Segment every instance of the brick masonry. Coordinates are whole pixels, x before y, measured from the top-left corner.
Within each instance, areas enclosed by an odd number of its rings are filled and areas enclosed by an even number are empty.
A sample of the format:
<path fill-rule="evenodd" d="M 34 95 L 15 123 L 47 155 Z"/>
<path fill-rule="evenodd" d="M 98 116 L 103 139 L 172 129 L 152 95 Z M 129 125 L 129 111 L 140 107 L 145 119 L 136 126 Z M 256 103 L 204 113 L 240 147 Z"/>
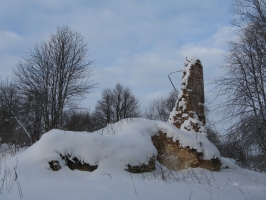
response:
<path fill-rule="evenodd" d="M 204 99 L 204 88 L 203 71 L 203 67 L 200 60 L 195 58 L 186 58 L 181 83 L 181 90 L 179 95 L 175 106 L 169 117 L 168 122 L 172 124 L 182 131 L 188 132 L 201 133 L 205 134 L 205 128 Z M 190 167 L 200 167 L 215 171 L 219 171 L 220 169 L 221 163 L 219 159 L 203 160 L 203 153 L 198 152 L 195 150 L 188 147 L 181 147 L 178 141 L 177 142 L 173 142 L 172 138 L 166 138 L 165 133 L 160 132 L 158 136 L 154 136 L 152 140 L 158 152 L 157 158 L 159 162 L 170 169 L 178 171 L 182 169 L 186 169 Z"/>
<path fill-rule="evenodd" d="M 147 164 L 143 163 L 138 165 L 133 166 L 129 164 L 127 166 L 128 168 L 124 170 L 131 172 L 132 173 L 139 173 L 150 172 L 154 170 L 155 170 L 155 163 L 156 159 L 155 157 L 151 157 L 148 162 Z"/>
<path fill-rule="evenodd" d="M 214 171 L 220 171 L 221 167 L 220 160 L 218 159 L 207 160 L 203 160 L 203 153 L 197 151 L 188 147 L 181 147 L 178 141 L 174 142 L 172 138 L 168 138 L 166 137 L 166 133 L 160 132 L 159 133 L 159 134 L 155 136 L 152 137 L 152 141 L 158 152 L 157 155 L 157 159 L 161 164 L 170 169 L 176 171 L 189 168 L 189 167 L 194 168 L 199 167 Z"/>
<path fill-rule="evenodd" d="M 203 71 L 203 67 L 199 59 L 190 59 L 186 58 L 185 67 L 183 71 L 182 79 L 181 84 L 181 90 L 175 106 L 169 118 L 169 123 L 171 123 L 181 130 L 199 132 L 204 132 L 205 130 L 204 126 L 206 122 L 204 112 L 204 90 Z M 187 123 L 184 122 L 187 121 Z"/>

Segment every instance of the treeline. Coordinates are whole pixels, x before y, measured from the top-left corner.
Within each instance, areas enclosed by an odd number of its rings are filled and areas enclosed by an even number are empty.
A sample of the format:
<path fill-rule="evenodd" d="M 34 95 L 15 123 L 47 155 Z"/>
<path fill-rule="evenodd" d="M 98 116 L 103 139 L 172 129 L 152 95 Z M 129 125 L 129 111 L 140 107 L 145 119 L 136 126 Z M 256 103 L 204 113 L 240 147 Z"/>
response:
<path fill-rule="evenodd" d="M 90 110 L 79 107 L 79 102 L 86 97 L 96 85 L 91 79 L 91 74 L 92 70 L 91 66 L 93 62 L 89 58 L 88 49 L 80 33 L 72 30 L 66 26 L 56 28 L 56 32 L 51 34 L 48 41 L 35 45 L 32 51 L 28 53 L 26 57 L 21 60 L 13 71 L 13 79 L 8 81 L 0 80 L 0 144 L 6 144 L 14 154 L 16 149 L 24 145 L 30 145 L 39 140 L 42 134 L 52 129 L 58 129 L 74 131 L 84 131 L 93 132 L 126 118 L 141 117 L 166 121 L 177 98 L 177 92 L 172 92 L 166 97 L 161 97 L 151 103 L 148 108 L 142 110 L 138 100 L 129 88 L 118 83 L 112 88 L 103 89 L 102 94 L 95 107 Z"/>
<path fill-rule="evenodd" d="M 215 80 L 217 96 L 220 97 L 221 103 L 216 106 L 216 110 L 223 115 L 221 122 L 230 125 L 225 134 L 221 139 L 220 145 L 220 149 L 223 155 L 234 158 L 244 166 L 254 169 L 261 169 L 266 171 L 266 0 L 236 0 L 233 4 L 233 18 L 232 23 L 235 28 L 235 39 L 229 43 L 229 48 L 225 56 L 225 63 L 223 67 L 225 74 L 221 77 Z"/>
<path fill-rule="evenodd" d="M 0 137 L 1 139 L 0 144 L 7 143 L 13 152 L 16 148 L 25 145 L 29 145 L 39 140 L 42 134 L 54 128 L 73 131 L 83 131 L 92 132 L 103 128 L 110 124 L 114 123 L 126 118 L 143 117 L 150 119 L 167 121 L 169 114 L 174 106 L 178 93 L 175 91 L 170 92 L 166 97 L 158 97 L 151 102 L 148 107 L 143 110 L 142 111 L 140 103 L 129 88 L 117 83 L 113 89 L 103 89 L 101 97 L 97 102 L 95 108 L 91 109 L 91 110 L 78 107 L 77 104 L 68 105 L 63 111 L 59 127 L 57 124 L 53 124 L 47 129 L 44 107 L 38 102 L 22 93 L 19 86 L 13 82 L 3 81 L 0 84 Z M 47 110 L 52 110 L 52 105 L 49 104 Z M 51 116 L 49 120 L 53 120 Z"/>
<path fill-rule="evenodd" d="M 109 124 L 115 123 L 123 119 L 128 118 L 141 117 L 142 114 L 139 102 L 133 94 L 130 88 L 122 86 L 119 82 L 113 89 L 108 88 L 102 91 L 101 99 L 97 103 L 94 109 L 90 110 L 77 109 L 73 109 L 67 110 L 64 114 L 64 121 L 63 128 L 67 130 L 78 131 L 87 131 L 92 132 L 100 129 L 105 127 Z"/>

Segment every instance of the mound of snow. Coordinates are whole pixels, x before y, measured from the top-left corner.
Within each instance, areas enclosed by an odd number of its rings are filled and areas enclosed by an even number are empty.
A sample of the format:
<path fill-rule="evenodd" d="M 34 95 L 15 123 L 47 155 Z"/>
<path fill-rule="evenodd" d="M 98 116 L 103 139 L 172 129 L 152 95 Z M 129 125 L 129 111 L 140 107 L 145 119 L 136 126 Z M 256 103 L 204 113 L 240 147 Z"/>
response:
<path fill-rule="evenodd" d="M 238 169 L 242 169 L 237 165 L 235 160 L 231 158 L 221 157 L 222 168 L 226 169 L 226 168 L 230 169 L 234 169 L 234 170 Z"/>
<path fill-rule="evenodd" d="M 229 166 L 229 169 L 223 169 L 219 172 L 210 172 L 204 169 L 199 168 L 182 170 L 174 173 L 157 163 L 159 167 L 153 172 L 141 174 L 131 174 L 124 170 L 126 162 L 137 162 L 137 160 L 142 159 L 146 161 L 146 157 L 156 154 L 156 150 L 153 146 L 151 140 L 151 136 L 155 135 L 160 130 L 164 132 L 175 141 L 179 140 L 182 145 L 197 148 L 198 151 L 204 151 L 205 156 L 210 158 L 214 155 L 218 157 L 219 153 L 213 145 L 203 136 L 190 133 L 186 133 L 179 130 L 174 126 L 163 122 L 154 121 L 143 119 L 136 119 L 132 120 L 124 120 L 93 133 L 53 130 L 47 133 L 36 143 L 26 150 L 12 157 L 7 157 L 0 154 L 0 178 L 3 183 L 0 193 L 0 199 L 4 199 L 8 200 L 19 199 L 20 190 L 23 194 L 24 199 L 32 200 L 61 199 L 67 200 L 78 199 L 148 199 L 190 199 L 226 199 L 230 200 L 243 199 L 252 199 L 265 200 L 266 175 L 246 170 L 235 170 L 233 161 L 225 158 L 221 158 L 224 165 Z M 68 153 L 81 159 L 92 162 L 98 163 L 98 168 L 92 172 L 88 172 L 77 170 L 71 170 L 62 163 L 62 169 L 56 172 L 49 170 L 49 166 L 48 162 L 52 159 L 61 159 L 59 155 L 60 153 L 64 154 Z M 166 183 L 161 178 L 164 174 L 169 178 Z M 15 179 L 14 169 L 16 169 L 17 174 Z M 202 141 L 202 147 L 198 144 Z"/>
<path fill-rule="evenodd" d="M 49 168 L 48 162 L 52 160 L 58 160 L 63 167 L 64 163 L 60 155 L 70 155 L 70 159 L 75 157 L 82 161 L 91 165 L 97 165 L 101 168 L 106 168 L 107 169 L 111 166 L 118 168 L 125 169 L 126 165 L 138 165 L 144 163 L 148 164 L 149 158 L 158 154 L 152 142 L 151 137 L 157 134 L 159 130 L 167 134 L 167 137 L 172 138 L 174 142 L 178 140 L 182 147 L 189 147 L 204 153 L 204 159 L 220 158 L 219 150 L 203 135 L 199 134 L 185 132 L 181 131 L 174 126 L 164 122 L 137 118 L 135 119 L 126 119 L 114 124 L 111 124 L 104 128 L 96 132 L 91 133 L 87 132 L 77 132 L 58 130 L 54 129 L 44 134 L 41 139 L 21 154 L 20 160 L 24 158 L 30 162 L 39 163 L 42 167 Z"/>

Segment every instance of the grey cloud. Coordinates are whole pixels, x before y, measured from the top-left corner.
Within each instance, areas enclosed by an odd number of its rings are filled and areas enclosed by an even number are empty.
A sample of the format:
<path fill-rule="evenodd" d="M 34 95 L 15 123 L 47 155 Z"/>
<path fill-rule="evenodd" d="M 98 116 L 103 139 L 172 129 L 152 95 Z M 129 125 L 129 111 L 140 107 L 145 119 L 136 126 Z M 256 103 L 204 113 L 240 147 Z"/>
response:
<path fill-rule="evenodd" d="M 1 32 L 9 32 L 19 36 L 19 39 L 14 38 L 5 41 L 6 48 L 11 50 L 9 54 L 5 49 L 1 51 L 0 60 L 0 72 L 2 77 L 11 73 L 11 68 L 19 61 L 19 57 L 23 57 L 38 42 L 47 40 L 50 32 L 54 32 L 57 25 L 68 25 L 73 29 L 81 32 L 87 42 L 90 49 L 91 59 L 95 60 L 94 80 L 99 83 L 99 88 L 94 90 L 94 93 L 89 95 L 86 105 L 93 105 L 99 97 L 102 89 L 112 87 L 118 82 L 129 86 L 145 106 L 153 96 L 167 93 L 172 89 L 167 76 L 170 72 L 182 69 L 185 56 L 192 55 L 200 57 L 205 68 L 214 70 L 204 74 L 211 77 L 215 71 L 212 67 L 219 65 L 222 61 L 222 56 L 225 46 L 222 38 L 230 38 L 223 27 L 228 26 L 229 1 L 215 1 L 211 0 L 201 1 L 192 0 L 182 1 L 169 0 L 165 1 L 155 1 L 151 0 L 137 1 L 54 1 L 50 0 L 36 1 L 21 1 L 9 0 L 0 10 L 0 18 Z M 175 83 L 179 88 L 180 81 L 179 74 L 173 76 Z"/>

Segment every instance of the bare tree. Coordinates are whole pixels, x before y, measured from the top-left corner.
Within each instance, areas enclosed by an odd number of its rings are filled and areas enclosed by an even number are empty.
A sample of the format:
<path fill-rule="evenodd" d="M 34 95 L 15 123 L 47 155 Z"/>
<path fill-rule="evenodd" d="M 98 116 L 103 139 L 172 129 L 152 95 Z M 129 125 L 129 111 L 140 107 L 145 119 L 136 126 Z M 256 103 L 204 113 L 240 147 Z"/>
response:
<path fill-rule="evenodd" d="M 129 88 L 125 88 L 119 83 L 117 83 L 114 89 L 107 89 L 103 90 L 102 94 L 102 98 L 97 103 L 94 114 L 93 113 L 93 118 L 96 118 L 99 124 L 97 127 L 102 128 L 106 126 L 106 125 L 110 123 L 114 123 L 126 118 L 140 117 L 141 115 L 139 102 L 132 93 L 130 89 Z"/>
<path fill-rule="evenodd" d="M 68 26 L 58 27 L 55 34 L 51 33 L 48 41 L 40 43 L 34 47 L 33 51 L 30 52 L 27 57 L 21 60 L 14 71 L 16 82 L 23 95 L 31 99 L 37 107 L 41 108 L 42 112 L 42 119 L 44 122 L 44 129 L 47 131 L 53 128 L 61 128 L 63 123 L 63 111 L 66 106 L 67 105 L 83 98 L 85 94 L 88 94 L 95 85 L 90 81 L 91 75 L 91 67 L 92 61 L 88 59 L 88 53 L 87 46 L 84 42 L 81 34 L 72 30 Z"/>
<path fill-rule="evenodd" d="M 266 23 L 265 15 L 266 5 L 266 1 L 264 0 L 235 0 L 232 7 L 233 15 L 232 24 L 238 27 L 238 30 L 245 30 L 249 24 L 258 23 L 262 25 Z"/>
<path fill-rule="evenodd" d="M 27 120 L 27 129 L 29 132 L 32 138 L 33 142 L 35 142 L 39 140 L 41 136 L 45 131 L 43 116 L 43 109 L 41 105 L 40 107 L 40 102 L 39 102 L 31 95 L 27 95 L 29 96 L 24 96 L 21 106 L 21 111 L 23 114 L 25 120 L 23 121 Z"/>
<path fill-rule="evenodd" d="M 149 103 L 148 107 L 146 107 L 144 113 L 144 117 L 149 119 L 156 120 L 167 121 L 171 112 L 173 109 L 177 100 L 178 96 L 178 92 L 174 90 L 172 90 L 166 97 L 160 96 Z"/>
<path fill-rule="evenodd" d="M 25 143 L 30 143 L 31 137 L 25 127 L 24 124 L 25 121 L 23 121 L 24 117 L 23 113 L 21 111 L 21 107 L 23 99 L 20 98 L 19 93 L 16 87 L 12 82 L 6 81 L 1 81 L 0 84 L 0 143 L 6 143 L 12 152 L 10 153 L 16 153 L 16 149 Z"/>
<path fill-rule="evenodd" d="M 266 154 L 266 89 L 265 85 L 266 77 L 266 0 L 237 0 L 233 6 L 234 16 L 233 24 L 237 26 L 237 39 L 229 43 L 229 49 L 225 57 L 225 64 L 223 67 L 226 72 L 224 76 L 215 80 L 218 96 L 222 99 L 222 103 L 218 105 L 217 109 L 223 113 L 223 120 L 226 120 L 232 124 L 228 132 L 236 138 L 235 140 L 239 142 L 238 144 L 245 143 L 245 148 L 248 149 L 251 145 L 259 146 L 260 150 Z"/>
<path fill-rule="evenodd" d="M 94 131 L 94 128 L 92 123 L 91 114 L 89 110 L 71 109 L 64 112 L 64 129 L 72 131 L 90 131 L 88 132 Z"/>
<path fill-rule="evenodd" d="M 113 107 L 114 103 L 113 94 L 111 89 L 106 89 L 102 91 L 102 95 L 101 100 L 98 101 L 96 105 L 94 113 L 96 113 L 93 115 L 97 117 L 95 118 L 98 118 L 97 123 L 100 124 L 99 128 L 102 128 L 106 126 L 107 124 L 112 123 L 113 123 L 114 116 Z"/>

